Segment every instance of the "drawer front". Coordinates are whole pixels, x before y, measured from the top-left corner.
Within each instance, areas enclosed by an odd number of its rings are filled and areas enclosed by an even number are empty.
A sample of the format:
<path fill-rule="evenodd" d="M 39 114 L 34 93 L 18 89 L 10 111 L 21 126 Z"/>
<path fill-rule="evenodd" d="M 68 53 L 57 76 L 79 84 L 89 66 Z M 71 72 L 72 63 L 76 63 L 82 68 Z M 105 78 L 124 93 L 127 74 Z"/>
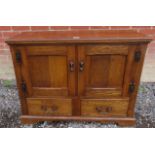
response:
<path fill-rule="evenodd" d="M 106 118 L 106 116 L 110 117 L 111 115 L 111 117 L 116 116 L 120 117 L 127 116 L 127 112 L 129 101 L 128 99 L 83 99 L 81 102 L 81 112 L 82 116 L 103 117 L 105 116 Z"/>
<path fill-rule="evenodd" d="M 72 100 L 70 99 L 27 99 L 28 111 L 29 115 L 38 115 L 53 116 L 51 115 L 56 116 L 68 116 L 72 115 Z"/>

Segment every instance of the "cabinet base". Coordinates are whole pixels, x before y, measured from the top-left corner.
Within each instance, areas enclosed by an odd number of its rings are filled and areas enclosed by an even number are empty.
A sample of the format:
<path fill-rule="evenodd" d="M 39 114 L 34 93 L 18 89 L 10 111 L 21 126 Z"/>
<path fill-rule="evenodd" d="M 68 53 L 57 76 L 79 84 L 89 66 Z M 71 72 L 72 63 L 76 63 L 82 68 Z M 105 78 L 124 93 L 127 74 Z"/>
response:
<path fill-rule="evenodd" d="M 73 116 L 68 117 L 62 116 L 35 116 L 27 115 L 23 115 L 19 118 L 21 118 L 21 122 L 25 124 L 31 124 L 44 121 L 92 121 L 104 123 L 115 123 L 120 126 L 134 126 L 136 121 L 135 118 L 130 117 L 120 118 L 114 118 L 110 117 L 106 118 L 100 117 L 89 117 Z"/>

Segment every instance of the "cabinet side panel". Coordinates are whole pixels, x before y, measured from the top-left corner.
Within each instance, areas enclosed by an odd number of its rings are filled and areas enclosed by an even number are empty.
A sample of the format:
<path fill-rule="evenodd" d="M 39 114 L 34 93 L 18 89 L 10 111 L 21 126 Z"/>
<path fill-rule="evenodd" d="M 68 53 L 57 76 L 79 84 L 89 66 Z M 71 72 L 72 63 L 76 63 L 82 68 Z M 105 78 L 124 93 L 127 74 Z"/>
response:
<path fill-rule="evenodd" d="M 17 85 L 18 91 L 18 92 L 20 99 L 22 114 L 24 115 L 28 113 L 27 108 L 25 95 L 21 90 L 22 76 L 21 69 L 21 65 L 16 62 L 16 47 L 12 46 L 10 48 L 13 61 L 14 68 L 15 72 Z"/>
<path fill-rule="evenodd" d="M 134 81 L 135 85 L 135 89 L 133 93 L 130 94 L 130 102 L 128 112 L 128 116 L 134 116 L 134 111 L 136 99 L 138 91 L 140 80 L 141 75 L 144 62 L 145 55 L 147 47 L 147 44 L 141 44 L 143 45 L 138 45 L 136 48 L 135 52 L 138 51 L 142 52 L 141 53 L 140 61 L 136 62 L 133 57 L 133 62 L 130 74 L 130 81 Z"/>

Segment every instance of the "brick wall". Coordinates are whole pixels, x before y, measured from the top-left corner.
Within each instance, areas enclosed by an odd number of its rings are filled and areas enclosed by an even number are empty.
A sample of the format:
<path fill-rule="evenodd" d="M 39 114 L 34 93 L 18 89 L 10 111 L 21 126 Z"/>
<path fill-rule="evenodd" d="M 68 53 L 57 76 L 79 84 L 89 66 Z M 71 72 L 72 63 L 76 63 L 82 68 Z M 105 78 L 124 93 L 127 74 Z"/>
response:
<path fill-rule="evenodd" d="M 27 31 L 52 31 L 63 30 L 82 29 L 90 29 L 88 30 L 95 29 L 102 29 L 106 30 L 117 29 L 134 29 L 138 30 L 138 31 L 154 37 L 155 37 L 155 26 L 0 26 L 0 79 L 13 79 L 15 78 L 14 73 L 11 57 L 8 46 L 5 44 L 4 40 L 16 34 Z M 143 72 L 141 81 L 155 81 L 155 41 L 153 41 L 149 46 L 146 56 Z"/>

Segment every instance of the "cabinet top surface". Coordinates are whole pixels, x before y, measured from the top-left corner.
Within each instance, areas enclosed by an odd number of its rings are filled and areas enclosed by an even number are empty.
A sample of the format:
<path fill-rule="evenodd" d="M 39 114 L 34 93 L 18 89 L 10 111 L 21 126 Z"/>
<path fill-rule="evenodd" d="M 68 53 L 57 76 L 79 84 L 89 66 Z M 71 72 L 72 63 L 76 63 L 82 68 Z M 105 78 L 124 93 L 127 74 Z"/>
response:
<path fill-rule="evenodd" d="M 69 30 L 67 31 L 60 31 L 40 32 L 24 32 L 14 36 L 15 37 L 10 38 L 6 40 L 6 43 L 11 44 L 23 44 L 42 43 L 116 43 L 127 42 L 131 43 L 142 42 L 149 42 L 153 39 L 152 38 L 136 31 L 130 30 L 75 30 L 73 31 Z"/>

